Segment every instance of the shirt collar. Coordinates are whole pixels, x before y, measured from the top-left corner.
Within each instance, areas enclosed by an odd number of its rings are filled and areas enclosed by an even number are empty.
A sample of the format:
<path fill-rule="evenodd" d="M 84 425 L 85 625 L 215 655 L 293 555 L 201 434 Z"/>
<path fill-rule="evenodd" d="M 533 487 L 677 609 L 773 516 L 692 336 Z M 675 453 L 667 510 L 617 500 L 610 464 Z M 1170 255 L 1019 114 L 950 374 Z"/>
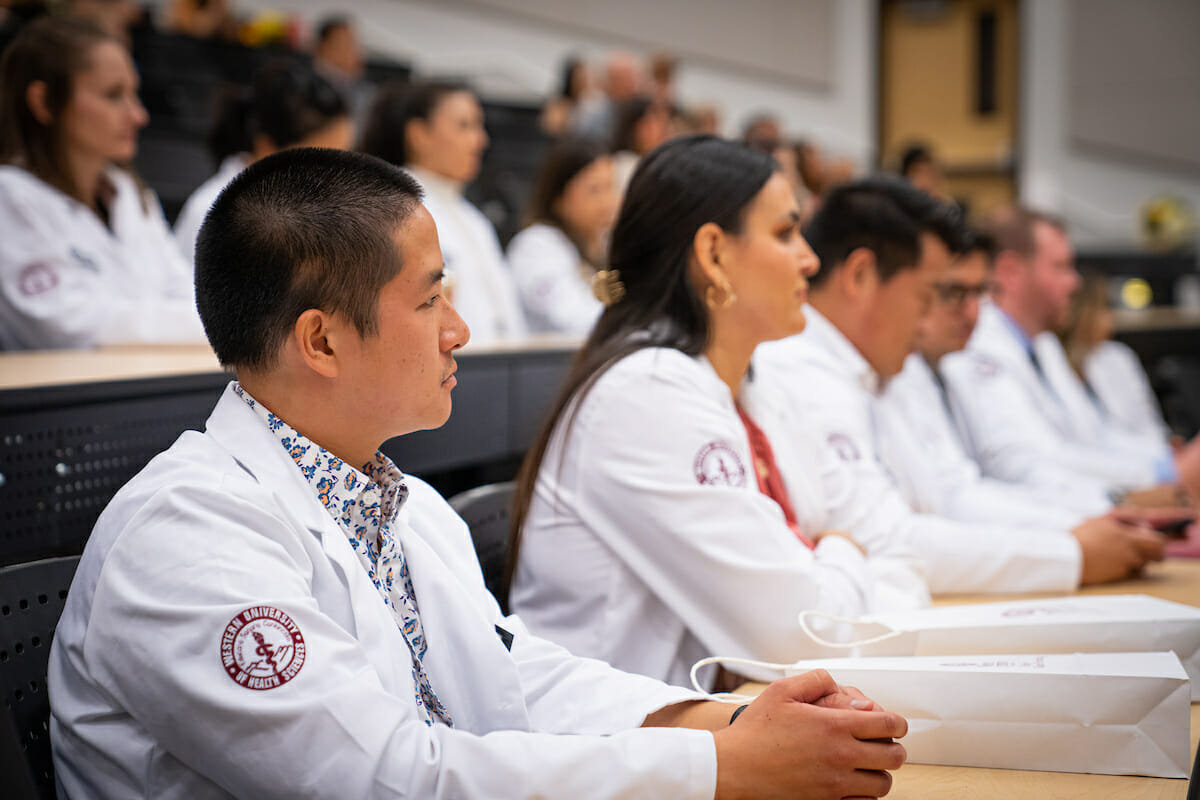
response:
<path fill-rule="evenodd" d="M 807 337 L 814 346 L 828 354 L 832 363 L 837 364 L 840 371 L 851 378 L 871 395 L 877 395 L 882 391 L 883 385 L 878 375 L 850 340 L 827 318 L 809 303 L 804 309 L 806 321 L 806 330 L 799 336 Z"/>
<path fill-rule="evenodd" d="M 403 474 L 387 456 L 377 451 L 372 461 L 359 470 L 313 442 L 298 432 L 251 396 L 239 383 L 235 382 L 232 389 L 267 426 L 290 456 L 321 504 L 352 539 L 365 532 L 358 529 L 364 524 L 375 528 L 394 519 L 408 496 Z"/>
<path fill-rule="evenodd" d="M 998 313 L 999 319 L 1003 322 L 1026 353 L 1033 353 L 1034 349 L 1034 344 L 1032 339 L 1016 321 L 1004 309 L 993 303 L 992 306 Z"/>
<path fill-rule="evenodd" d="M 448 179 L 423 168 L 407 164 L 404 169 L 411 174 L 422 186 L 427 192 L 440 196 L 451 196 L 455 198 L 462 198 L 464 186 L 457 182 Z"/>

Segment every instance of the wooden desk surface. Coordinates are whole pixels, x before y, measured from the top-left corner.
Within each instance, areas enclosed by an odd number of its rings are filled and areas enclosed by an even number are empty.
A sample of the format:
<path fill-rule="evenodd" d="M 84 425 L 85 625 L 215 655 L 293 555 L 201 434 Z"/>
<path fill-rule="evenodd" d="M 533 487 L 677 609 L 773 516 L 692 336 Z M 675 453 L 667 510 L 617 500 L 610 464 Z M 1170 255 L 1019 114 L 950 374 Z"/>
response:
<path fill-rule="evenodd" d="M 17 388 L 124 380 L 220 372 L 221 367 L 208 345 L 131 345 L 82 350 L 38 351 L 0 353 L 0 390 Z M 469 345 L 461 351 L 459 357 L 471 357 L 537 351 L 578 349 L 581 341 L 573 337 L 547 335 L 518 340 L 497 342 L 479 346 Z"/>
<path fill-rule="evenodd" d="M 1172 779 L 907 764 L 894 774 L 894 784 L 888 800 L 1012 800 L 1016 798 L 1053 798 L 1060 800 L 1185 800 L 1188 781 Z M 1141 593 L 1200 607 L 1200 559 L 1175 559 L 1150 566 L 1143 578 L 1080 590 L 1081 595 Z M 936 605 L 995 601 L 1006 598 L 992 595 L 943 597 L 935 601 Z M 1191 706 L 1190 742 L 1193 755 L 1200 740 L 1200 702 Z M 738 690 L 755 693 L 752 684 Z M 1039 595 L 1020 595 L 1025 598 Z"/>

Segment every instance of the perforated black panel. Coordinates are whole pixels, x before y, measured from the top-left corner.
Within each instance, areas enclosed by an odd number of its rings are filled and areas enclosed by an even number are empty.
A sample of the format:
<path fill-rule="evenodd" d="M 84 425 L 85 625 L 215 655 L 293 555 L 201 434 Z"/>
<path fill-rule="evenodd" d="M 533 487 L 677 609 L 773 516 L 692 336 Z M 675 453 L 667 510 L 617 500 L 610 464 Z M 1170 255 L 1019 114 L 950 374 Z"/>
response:
<path fill-rule="evenodd" d="M 78 562 L 78 557 L 66 557 L 0 568 L 0 695 L 15 728 L 19 744 L 39 797 L 52 799 L 55 794 L 48 725 L 50 709 L 46 686 L 46 676 L 50 645 Z"/>
<path fill-rule="evenodd" d="M 114 493 L 160 451 L 166 448 L 186 429 L 201 429 L 227 379 L 215 374 L 197 386 L 187 385 L 165 392 L 165 379 L 75 386 L 76 393 L 93 392 L 97 396 L 72 398 L 80 402 L 62 403 L 62 396 L 46 398 L 44 406 L 2 411 L 0 421 L 0 565 L 80 552 L 97 518 Z M 26 400 L 36 400 L 36 390 L 28 390 Z"/>

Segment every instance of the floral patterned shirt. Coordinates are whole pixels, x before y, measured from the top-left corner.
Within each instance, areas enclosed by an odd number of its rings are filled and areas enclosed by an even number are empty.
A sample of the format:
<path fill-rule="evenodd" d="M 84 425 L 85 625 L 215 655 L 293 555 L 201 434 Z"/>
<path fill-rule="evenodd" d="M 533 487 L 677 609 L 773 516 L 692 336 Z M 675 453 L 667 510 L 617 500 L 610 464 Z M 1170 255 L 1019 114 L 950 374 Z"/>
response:
<path fill-rule="evenodd" d="M 410 648 L 417 705 L 426 723 L 432 726 L 435 716 L 447 725 L 453 726 L 451 717 L 433 690 L 421 663 L 427 649 L 410 574 L 400 544 L 391 531 L 391 526 L 408 496 L 403 474 L 387 456 L 377 451 L 372 461 L 357 469 L 302 435 L 256 400 L 235 381 L 233 389 L 265 423 L 291 457 L 320 502 L 345 534 L 385 604 L 392 612 Z"/>

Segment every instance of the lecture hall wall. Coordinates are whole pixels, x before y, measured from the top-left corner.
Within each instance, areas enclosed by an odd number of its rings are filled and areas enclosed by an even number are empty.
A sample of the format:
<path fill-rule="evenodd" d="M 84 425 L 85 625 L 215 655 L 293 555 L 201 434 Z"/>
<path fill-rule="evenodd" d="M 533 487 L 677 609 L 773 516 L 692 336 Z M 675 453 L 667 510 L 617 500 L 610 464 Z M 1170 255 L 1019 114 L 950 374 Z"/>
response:
<path fill-rule="evenodd" d="M 712 57 L 684 55 L 677 88 L 684 103 L 713 103 L 722 108 L 727 135 L 736 133 L 751 113 L 776 110 L 789 134 L 812 138 L 831 154 L 848 157 L 866 169 L 875 162 L 878 4 L 873 0 L 659 0 L 652 6 L 643 0 L 612 0 L 603 4 L 564 0 L 595 16 L 599 7 L 636 21 L 638 10 L 685 3 L 696 11 L 674 32 L 709 44 L 730 38 L 730 9 L 771 11 L 790 22 L 802 6 L 819 23 L 806 29 L 794 25 L 797 43 L 820 49 L 820 58 L 798 66 L 805 78 L 790 80 L 779 70 L 737 66 L 738 54 L 710 44 L 699 48 Z M 1069 44 L 1074 15 L 1084 13 L 1092 0 L 1022 0 L 1019 190 L 1023 200 L 1064 215 L 1081 245 L 1121 245 L 1137 241 L 1137 208 L 1152 195 L 1179 194 L 1200 210 L 1200 135 L 1194 139 L 1196 166 L 1081 144 L 1072 133 Z M 236 0 L 240 12 L 281 10 L 314 20 L 327 13 L 349 11 L 360 21 L 359 32 L 370 51 L 392 54 L 412 64 L 419 74 L 450 74 L 474 80 L 481 90 L 492 96 L 527 99 L 545 95 L 556 85 L 560 63 L 571 53 L 598 58 L 611 49 L 649 50 L 635 41 L 581 16 L 580 25 L 554 19 L 554 4 L 544 0 L 355 0 L 351 3 L 322 0 Z M 1149 0 L 1132 6 L 1153 15 L 1162 29 L 1192 31 L 1197 9 L 1192 0 Z M 1164 63 L 1178 61 L 1179 53 L 1163 53 L 1158 65 L 1116 51 L 1125 76 L 1162 75 Z M 1182 77 L 1191 89 L 1200 83 L 1196 59 L 1184 53 Z"/>

